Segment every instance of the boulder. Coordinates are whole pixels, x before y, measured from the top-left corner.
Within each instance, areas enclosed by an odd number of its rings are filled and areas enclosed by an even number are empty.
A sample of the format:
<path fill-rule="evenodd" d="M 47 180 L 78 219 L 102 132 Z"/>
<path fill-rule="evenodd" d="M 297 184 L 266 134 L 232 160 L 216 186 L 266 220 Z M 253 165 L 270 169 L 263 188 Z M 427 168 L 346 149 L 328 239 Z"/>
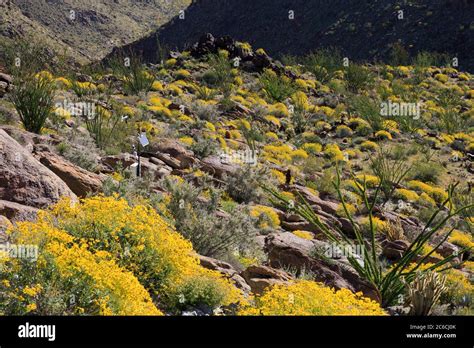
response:
<path fill-rule="evenodd" d="M 325 260 L 322 258 L 314 258 L 312 255 L 315 250 L 326 250 L 330 245 L 324 242 L 316 240 L 308 240 L 300 238 L 291 233 L 288 232 L 279 234 L 271 234 L 266 237 L 265 246 L 270 266 L 277 268 L 290 267 L 298 271 L 310 271 L 314 276 L 316 280 L 336 289 L 347 288 L 354 292 L 362 292 L 365 296 L 381 303 L 381 298 L 380 294 L 374 286 L 361 278 L 352 267 L 348 264 L 347 260 Z"/>
<path fill-rule="evenodd" d="M 0 214 L 13 221 L 31 221 L 35 219 L 37 215 L 38 209 L 16 203 L 3 200 L 0 200 Z"/>
<path fill-rule="evenodd" d="M 231 176 L 237 172 L 239 168 L 239 166 L 235 164 L 231 164 L 225 163 L 222 160 L 219 156 L 211 156 L 204 158 L 201 162 L 202 167 L 200 168 L 204 171 L 220 179 L 221 179 L 225 176 Z"/>
<path fill-rule="evenodd" d="M 9 75 L 0 72 L 0 97 L 2 97 L 10 90 L 10 86 L 11 88 L 13 82 L 13 78 Z"/>
<path fill-rule="evenodd" d="M 449 242 L 445 241 L 446 242 L 443 242 L 437 250 L 437 253 L 446 258 L 447 257 L 457 254 L 460 252 L 460 248 L 457 246 Z"/>
<path fill-rule="evenodd" d="M 9 75 L 4 73 L 0 73 L 0 82 L 4 82 L 10 85 L 13 83 L 13 77 Z"/>
<path fill-rule="evenodd" d="M 289 282 L 293 278 L 284 271 L 266 266 L 250 266 L 240 274 L 250 286 L 254 294 L 261 294 L 269 287 L 276 284 L 284 284 Z"/>
<path fill-rule="evenodd" d="M 290 192 L 297 194 L 297 193 L 301 194 L 306 201 L 312 206 L 316 206 L 320 208 L 324 212 L 331 215 L 335 215 L 339 208 L 339 204 L 335 202 L 326 201 L 315 195 L 309 188 L 299 185 L 290 185 Z"/>
<path fill-rule="evenodd" d="M 408 248 L 409 246 L 408 242 L 401 240 L 394 241 L 384 240 L 382 243 L 382 249 L 383 247 L 382 253 L 386 258 L 392 261 L 396 261 L 400 260 L 403 256 L 403 255 Z"/>
<path fill-rule="evenodd" d="M 96 193 L 102 190 L 102 183 L 106 176 L 92 173 L 73 164 L 60 156 L 50 152 L 40 152 L 34 156 L 39 159 L 40 162 L 52 171 L 65 182 L 72 191 L 78 196 L 82 198 L 86 197 L 88 193 Z"/>
<path fill-rule="evenodd" d="M 205 268 L 219 272 L 228 278 L 232 280 L 235 286 L 240 289 L 246 294 L 250 293 L 251 289 L 242 276 L 238 272 L 233 266 L 228 263 L 216 259 L 201 255 L 198 255 L 200 262 L 201 266 Z"/>
<path fill-rule="evenodd" d="M 182 145 L 178 141 L 171 139 L 165 139 L 154 144 L 150 144 L 146 152 L 152 154 L 167 154 L 181 163 L 179 169 L 186 169 L 192 167 L 196 162 L 193 152 L 188 150 Z M 162 160 L 164 158 L 157 157 Z"/>
<path fill-rule="evenodd" d="M 44 208 L 59 201 L 63 197 L 68 197 L 77 200 L 76 196 L 60 178 L 50 170 L 44 166 L 30 153 L 4 131 L 0 129 L 0 199 L 38 208 Z"/>
<path fill-rule="evenodd" d="M 142 175 L 146 176 L 150 176 L 155 179 L 159 179 L 171 173 L 172 169 L 168 166 L 162 161 L 158 159 L 152 158 L 141 157 L 140 162 L 141 163 Z M 127 169 L 127 168 L 131 169 L 130 166 L 136 162 L 135 158 L 129 154 L 122 154 L 118 155 L 108 156 L 101 158 L 100 163 L 107 168 L 106 172 L 112 172 L 118 169 L 118 168 Z"/>
<path fill-rule="evenodd" d="M 6 82 L 0 81 L 0 98 L 1 98 L 8 92 L 9 86 Z"/>
<path fill-rule="evenodd" d="M 174 169 L 180 169 L 182 166 L 181 162 L 177 159 L 166 153 L 155 153 L 151 159 L 152 163 L 157 161 L 158 160 L 163 163 Z"/>
<path fill-rule="evenodd" d="M 55 146 L 62 142 L 62 139 L 58 136 L 53 134 L 49 135 L 41 135 L 29 132 L 14 126 L 4 125 L 0 127 L 0 128 L 6 132 L 6 133 L 31 153 L 37 150 L 37 146 L 43 149 L 42 151 L 50 151 L 49 148 L 51 146 Z M 44 149 L 47 148 L 48 150 Z"/>

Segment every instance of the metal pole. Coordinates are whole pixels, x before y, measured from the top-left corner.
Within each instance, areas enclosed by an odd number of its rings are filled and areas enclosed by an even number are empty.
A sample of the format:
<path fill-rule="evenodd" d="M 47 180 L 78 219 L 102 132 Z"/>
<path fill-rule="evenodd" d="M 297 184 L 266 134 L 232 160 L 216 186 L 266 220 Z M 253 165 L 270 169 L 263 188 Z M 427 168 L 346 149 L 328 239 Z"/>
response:
<path fill-rule="evenodd" d="M 137 177 L 141 177 L 141 165 L 140 148 L 140 142 L 138 142 L 137 152 L 138 160 L 137 173 Z"/>

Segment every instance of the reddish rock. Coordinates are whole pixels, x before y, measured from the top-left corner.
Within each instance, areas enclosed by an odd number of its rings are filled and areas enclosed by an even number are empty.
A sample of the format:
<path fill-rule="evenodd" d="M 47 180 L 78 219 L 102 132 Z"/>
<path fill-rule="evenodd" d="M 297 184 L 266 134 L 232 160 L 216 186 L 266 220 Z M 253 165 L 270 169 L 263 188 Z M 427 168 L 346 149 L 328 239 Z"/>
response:
<path fill-rule="evenodd" d="M 12 221 L 31 221 L 35 219 L 37 215 L 38 209 L 31 207 L 8 201 L 0 200 L 0 214 L 4 216 Z"/>
<path fill-rule="evenodd" d="M 228 263 L 212 258 L 201 255 L 198 255 L 200 262 L 201 266 L 205 268 L 219 272 L 228 278 L 232 280 L 235 286 L 240 289 L 246 294 L 250 293 L 251 289 L 249 285 L 245 281 L 243 277 L 239 275 L 238 271 L 234 269 L 234 267 Z"/>
<path fill-rule="evenodd" d="M 76 201 L 76 196 L 60 178 L 50 170 L 43 165 L 30 153 L 4 131 L 0 129 L 0 199 L 38 208 L 44 208 L 59 201 L 63 197 L 69 197 Z"/>
<path fill-rule="evenodd" d="M 36 154 L 35 157 L 39 159 L 41 163 L 52 171 L 65 182 L 72 191 L 79 197 L 84 198 L 90 193 L 96 193 L 101 191 L 102 187 L 102 183 L 106 176 L 92 173 L 73 164 L 60 156 L 50 152 L 42 152 Z"/>
<path fill-rule="evenodd" d="M 309 271 L 314 275 L 316 280 L 336 289 L 347 288 L 354 292 L 362 292 L 365 296 L 381 303 L 381 297 L 379 293 L 372 284 L 362 279 L 350 265 L 345 262 L 333 259 L 329 262 L 321 259 L 317 259 L 311 256 L 315 249 L 326 249 L 330 244 L 316 240 L 306 240 L 298 237 L 291 233 L 286 232 L 279 234 L 272 234 L 266 237 L 265 249 L 267 253 L 270 266 L 277 268 L 288 267 L 294 268 L 298 271 Z"/>
<path fill-rule="evenodd" d="M 289 274 L 281 270 L 272 268 L 267 266 L 250 266 L 240 274 L 250 286 L 253 293 L 258 294 L 262 293 L 269 287 L 276 284 L 284 284 L 289 282 L 292 278 Z"/>

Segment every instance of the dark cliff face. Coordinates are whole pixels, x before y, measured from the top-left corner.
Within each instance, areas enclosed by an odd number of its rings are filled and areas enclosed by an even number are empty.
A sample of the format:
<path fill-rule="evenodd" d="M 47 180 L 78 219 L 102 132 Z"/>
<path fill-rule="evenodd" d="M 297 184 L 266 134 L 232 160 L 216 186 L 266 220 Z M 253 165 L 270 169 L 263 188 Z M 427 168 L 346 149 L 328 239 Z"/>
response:
<path fill-rule="evenodd" d="M 204 33 L 209 32 L 216 36 L 230 35 L 236 39 L 249 42 L 256 48 L 263 47 L 270 55 L 279 56 L 286 54 L 301 55 L 320 47 L 336 46 L 348 57 L 355 60 L 386 59 L 393 44 L 399 42 L 412 54 L 421 51 L 445 52 L 459 59 L 459 69 L 473 70 L 474 66 L 474 58 L 471 54 L 474 50 L 474 0 L 421 0 L 408 2 L 388 0 L 232 0 L 197 0 L 186 11 L 183 19 L 177 17 L 151 35 L 119 50 L 130 49 L 141 51 L 148 60 L 154 61 L 158 41 L 171 47 L 182 49 L 194 42 Z M 292 12 L 295 19 L 290 19 Z"/>

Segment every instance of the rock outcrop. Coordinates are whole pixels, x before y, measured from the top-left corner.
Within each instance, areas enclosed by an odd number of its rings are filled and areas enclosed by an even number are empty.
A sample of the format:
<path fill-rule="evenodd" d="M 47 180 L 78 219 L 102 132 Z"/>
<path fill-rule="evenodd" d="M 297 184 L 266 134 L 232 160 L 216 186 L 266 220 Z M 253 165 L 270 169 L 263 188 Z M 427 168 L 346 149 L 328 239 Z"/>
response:
<path fill-rule="evenodd" d="M 69 197 L 73 199 L 77 199 L 76 195 L 70 189 L 58 176 L 44 166 L 31 154 L 4 131 L 0 129 L 0 199 L 20 204 L 38 208 L 44 208 L 59 201 L 61 197 Z"/>
<path fill-rule="evenodd" d="M 35 219 L 39 209 L 16 203 L 3 200 L 0 200 L 0 214 L 4 216 L 13 221 L 30 221 Z"/>
<path fill-rule="evenodd" d="M 244 279 L 233 266 L 226 262 L 222 261 L 212 258 L 201 255 L 198 255 L 200 262 L 201 266 L 211 270 L 217 271 L 219 272 L 228 278 L 231 279 L 235 286 L 240 289 L 247 294 L 251 292 L 251 288 Z"/>
<path fill-rule="evenodd" d="M 355 292 L 361 292 L 367 297 L 379 302 L 381 301 L 380 295 L 376 289 L 371 284 L 360 278 L 353 268 L 346 261 L 333 259 L 329 261 L 313 257 L 314 250 L 326 250 L 330 245 L 324 242 L 313 240 L 308 240 L 300 238 L 291 233 L 284 233 L 267 235 L 265 247 L 270 265 L 277 268 L 288 267 L 301 271 L 310 272 L 314 275 L 316 280 L 336 289 L 347 288 Z"/>
<path fill-rule="evenodd" d="M 105 179 L 105 175 L 100 175 L 92 173 L 77 166 L 66 160 L 60 156 L 50 152 L 41 152 L 34 155 L 43 165 L 47 167 L 66 183 L 69 188 L 78 196 L 82 198 L 86 197 L 88 193 L 96 193 L 100 191 L 102 187 L 102 183 Z"/>
<path fill-rule="evenodd" d="M 287 284 L 292 278 L 291 276 L 282 270 L 269 267 L 265 266 L 257 265 L 259 266 L 250 266 L 240 274 L 250 286 L 252 292 L 256 294 L 260 294 L 264 292 L 268 287 L 278 284 Z"/>

